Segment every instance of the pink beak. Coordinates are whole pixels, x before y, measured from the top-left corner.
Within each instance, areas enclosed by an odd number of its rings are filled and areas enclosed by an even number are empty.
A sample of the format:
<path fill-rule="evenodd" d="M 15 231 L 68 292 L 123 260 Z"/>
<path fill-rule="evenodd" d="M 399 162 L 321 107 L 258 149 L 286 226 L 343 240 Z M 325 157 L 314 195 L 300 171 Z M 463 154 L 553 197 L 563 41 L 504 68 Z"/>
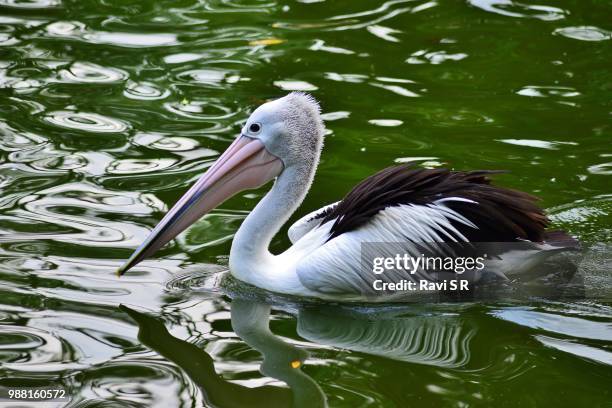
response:
<path fill-rule="evenodd" d="M 120 276 L 137 264 L 154 253 L 204 215 L 240 191 L 260 187 L 280 174 L 283 169 L 283 163 L 279 158 L 269 153 L 261 141 L 240 135 L 208 170 L 183 196 L 164 217 L 127 261 L 117 272 Z"/>

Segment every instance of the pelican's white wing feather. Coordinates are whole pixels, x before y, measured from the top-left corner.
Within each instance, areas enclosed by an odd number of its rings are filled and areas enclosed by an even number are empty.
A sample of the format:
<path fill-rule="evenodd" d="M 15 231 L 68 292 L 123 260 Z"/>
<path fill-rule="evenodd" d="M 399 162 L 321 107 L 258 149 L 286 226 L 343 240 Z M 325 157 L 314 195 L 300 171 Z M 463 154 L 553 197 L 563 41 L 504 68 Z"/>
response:
<path fill-rule="evenodd" d="M 366 224 L 356 229 L 342 234 L 328 241 L 314 251 L 304 256 L 300 261 L 296 271 L 300 282 L 310 290 L 335 297 L 342 296 L 358 298 L 374 294 L 372 284 L 375 279 L 381 279 L 386 282 L 396 282 L 403 278 L 416 280 L 426 277 L 422 271 L 411 275 L 400 272 L 386 272 L 378 276 L 361 263 L 362 243 L 387 243 L 376 247 L 379 252 L 375 256 L 386 257 L 393 257 L 398 253 L 412 253 L 415 257 L 420 254 L 413 252 L 418 249 L 410 243 L 455 242 L 468 241 L 450 221 L 475 228 L 474 224 L 462 215 L 445 206 L 443 202 L 435 202 L 427 205 L 408 204 L 389 207 L 379 212 Z M 306 233 L 301 240 L 310 241 L 310 235 L 319 236 L 322 231 L 329 231 L 334 221 L 330 221 Z"/>
<path fill-rule="evenodd" d="M 318 209 L 304 216 L 291 225 L 288 231 L 288 236 L 290 240 L 293 244 L 297 242 L 303 236 L 314 228 L 319 225 L 320 221 L 320 215 L 327 210 L 337 205 L 338 201 Z"/>

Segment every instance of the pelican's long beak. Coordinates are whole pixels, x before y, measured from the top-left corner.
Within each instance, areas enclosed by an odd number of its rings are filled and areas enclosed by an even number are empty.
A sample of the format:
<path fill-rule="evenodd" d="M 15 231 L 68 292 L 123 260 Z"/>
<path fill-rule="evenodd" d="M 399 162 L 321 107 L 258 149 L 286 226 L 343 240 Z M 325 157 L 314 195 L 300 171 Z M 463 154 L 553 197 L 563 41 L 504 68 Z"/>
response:
<path fill-rule="evenodd" d="M 173 207 L 153 230 L 148 237 L 117 272 L 120 276 L 144 259 L 150 256 L 205 214 L 238 192 L 248 189 L 256 188 L 266 183 L 280 174 L 283 169 L 283 164 L 281 160 L 267 151 L 264 145 L 260 140 L 240 135 L 208 170 L 185 194 Z"/>

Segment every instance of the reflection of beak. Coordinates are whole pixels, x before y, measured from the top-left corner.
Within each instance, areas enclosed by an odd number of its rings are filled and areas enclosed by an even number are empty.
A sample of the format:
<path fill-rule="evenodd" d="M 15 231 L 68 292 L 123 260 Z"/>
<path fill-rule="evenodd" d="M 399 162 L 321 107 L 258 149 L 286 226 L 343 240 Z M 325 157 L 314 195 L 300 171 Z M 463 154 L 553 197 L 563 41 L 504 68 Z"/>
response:
<path fill-rule="evenodd" d="M 267 151 L 261 141 L 240 135 L 208 170 L 185 194 L 166 215 L 129 259 L 117 272 L 120 276 L 144 259 L 150 256 L 205 214 L 235 194 L 246 189 L 256 188 L 264 184 L 280 174 L 283 169 L 283 165 L 281 160 Z"/>

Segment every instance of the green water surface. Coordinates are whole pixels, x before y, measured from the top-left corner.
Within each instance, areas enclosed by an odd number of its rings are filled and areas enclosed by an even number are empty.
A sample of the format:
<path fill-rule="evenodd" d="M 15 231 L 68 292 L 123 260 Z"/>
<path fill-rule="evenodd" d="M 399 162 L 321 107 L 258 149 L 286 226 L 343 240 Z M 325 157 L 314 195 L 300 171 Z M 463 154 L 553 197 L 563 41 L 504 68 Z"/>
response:
<path fill-rule="evenodd" d="M 69 406 L 187 407 L 314 406 L 351 407 L 612 407 L 612 315 L 610 263 L 591 261 L 582 266 L 586 290 L 574 300 L 542 298 L 366 307 L 302 303 L 243 289 L 219 288 L 217 273 L 225 270 L 233 233 L 268 187 L 238 195 L 191 227 L 170 245 L 119 280 L 114 272 L 172 205 L 232 141 L 250 112 L 259 104 L 295 89 L 312 93 L 321 103 L 328 131 L 321 163 L 311 192 L 292 220 L 342 197 L 355 183 L 385 166 L 414 160 L 426 167 L 509 170 L 497 182 L 538 195 L 556 226 L 578 236 L 596 260 L 607 254 L 612 238 L 612 118 L 612 4 L 601 0 L 397 0 L 383 1 L 183 0 L 172 1 L 0 0 L 0 386 L 63 386 L 73 398 Z M 274 252 L 289 246 L 285 228 L 273 241 Z"/>

